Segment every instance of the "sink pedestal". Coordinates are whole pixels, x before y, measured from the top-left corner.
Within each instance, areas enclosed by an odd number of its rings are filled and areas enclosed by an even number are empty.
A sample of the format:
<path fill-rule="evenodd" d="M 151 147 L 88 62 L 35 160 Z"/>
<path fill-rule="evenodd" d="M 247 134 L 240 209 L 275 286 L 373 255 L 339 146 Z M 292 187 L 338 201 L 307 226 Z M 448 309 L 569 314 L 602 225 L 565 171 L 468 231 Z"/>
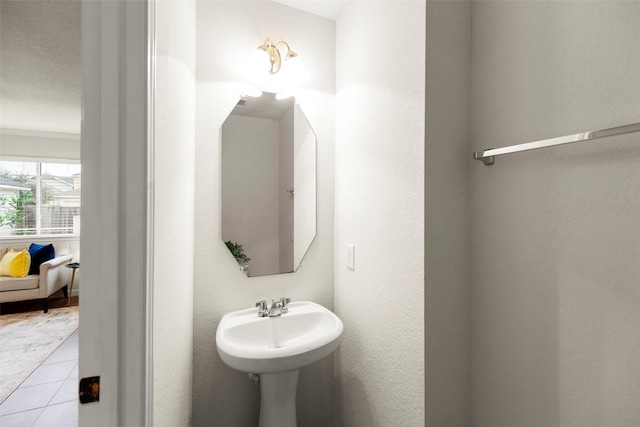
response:
<path fill-rule="evenodd" d="M 296 393 L 299 370 L 280 373 L 260 374 L 261 398 L 260 418 L 259 427 L 296 427 Z"/>

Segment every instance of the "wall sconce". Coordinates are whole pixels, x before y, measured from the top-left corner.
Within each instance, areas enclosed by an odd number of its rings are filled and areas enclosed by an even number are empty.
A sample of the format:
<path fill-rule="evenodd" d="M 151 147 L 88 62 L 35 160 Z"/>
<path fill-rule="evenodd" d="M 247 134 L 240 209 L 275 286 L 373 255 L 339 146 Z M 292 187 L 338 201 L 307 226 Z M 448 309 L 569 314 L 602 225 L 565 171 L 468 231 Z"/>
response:
<path fill-rule="evenodd" d="M 258 68 L 258 72 L 262 72 L 267 69 L 270 75 L 275 77 L 276 73 L 281 80 L 289 85 L 296 85 L 304 83 L 310 78 L 309 74 L 305 71 L 299 56 L 291 49 L 288 43 L 284 41 L 280 41 L 274 44 L 267 38 L 263 44 L 258 46 L 253 57 L 254 66 Z M 286 48 L 283 61 L 283 55 L 279 49 Z"/>

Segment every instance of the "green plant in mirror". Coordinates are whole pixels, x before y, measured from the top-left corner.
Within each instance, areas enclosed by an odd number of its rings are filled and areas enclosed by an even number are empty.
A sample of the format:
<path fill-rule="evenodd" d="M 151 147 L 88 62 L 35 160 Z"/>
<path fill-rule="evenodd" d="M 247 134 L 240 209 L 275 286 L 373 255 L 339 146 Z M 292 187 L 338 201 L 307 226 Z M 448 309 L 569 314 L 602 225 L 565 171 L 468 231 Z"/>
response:
<path fill-rule="evenodd" d="M 234 257 L 238 262 L 248 263 L 251 259 L 244 253 L 243 245 L 241 245 L 236 242 L 227 241 L 225 243 L 227 247 Z"/>

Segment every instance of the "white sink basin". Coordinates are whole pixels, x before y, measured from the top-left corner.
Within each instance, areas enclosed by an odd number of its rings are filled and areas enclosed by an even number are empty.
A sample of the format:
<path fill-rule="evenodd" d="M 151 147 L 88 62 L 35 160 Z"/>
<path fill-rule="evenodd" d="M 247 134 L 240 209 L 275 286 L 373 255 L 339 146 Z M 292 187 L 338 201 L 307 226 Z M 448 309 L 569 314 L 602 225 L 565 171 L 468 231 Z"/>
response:
<path fill-rule="evenodd" d="M 309 301 L 301 301 L 288 303 L 288 313 L 275 317 L 259 317 L 257 307 L 231 312 L 223 316 L 217 328 L 216 341 L 218 353 L 224 362 L 231 367 L 244 372 L 259 374 L 266 374 L 293 371 L 322 359 L 332 353 L 338 347 L 343 329 L 343 323 L 334 313 L 320 305 Z"/>

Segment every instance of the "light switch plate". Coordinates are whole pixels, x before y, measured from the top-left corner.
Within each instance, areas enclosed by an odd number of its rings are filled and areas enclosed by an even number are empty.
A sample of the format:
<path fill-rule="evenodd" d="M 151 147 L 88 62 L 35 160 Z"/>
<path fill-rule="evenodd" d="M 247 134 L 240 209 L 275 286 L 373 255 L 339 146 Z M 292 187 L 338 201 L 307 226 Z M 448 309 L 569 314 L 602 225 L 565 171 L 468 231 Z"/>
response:
<path fill-rule="evenodd" d="M 347 244 L 347 268 L 352 269 L 350 270 L 355 270 L 355 246 L 352 244 Z"/>

